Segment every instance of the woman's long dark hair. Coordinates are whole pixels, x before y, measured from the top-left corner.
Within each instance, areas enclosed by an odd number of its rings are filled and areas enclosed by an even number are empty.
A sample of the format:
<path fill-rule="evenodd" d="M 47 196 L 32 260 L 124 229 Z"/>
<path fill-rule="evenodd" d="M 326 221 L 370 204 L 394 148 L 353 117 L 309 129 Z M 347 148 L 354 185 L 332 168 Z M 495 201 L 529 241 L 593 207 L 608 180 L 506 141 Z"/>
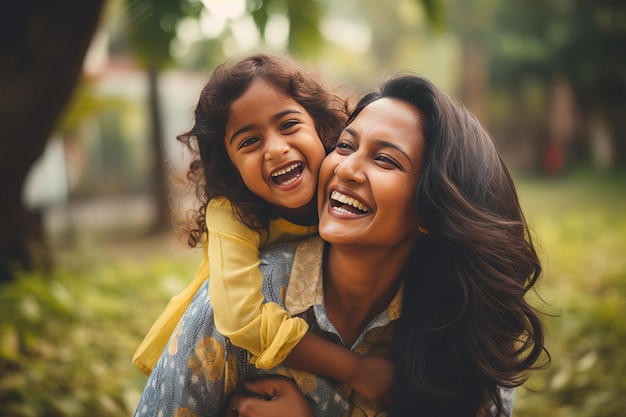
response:
<path fill-rule="evenodd" d="M 290 58 L 264 54 L 257 54 L 234 63 L 226 63 L 217 67 L 201 92 L 195 111 L 195 123 L 191 130 L 176 137 L 191 151 L 194 158 L 186 177 L 195 185 L 195 194 L 199 201 L 191 212 L 191 226 L 184 227 L 188 244 L 193 247 L 199 242 L 206 231 L 205 214 L 207 202 L 216 197 L 228 197 L 243 223 L 250 227 L 259 229 L 266 228 L 272 215 L 272 206 L 251 192 L 245 185 L 238 171 L 231 162 L 226 150 L 224 141 L 225 129 L 232 103 L 244 93 L 255 79 L 262 79 L 303 106 L 315 122 L 317 132 L 327 151 L 331 149 L 345 124 L 347 117 L 347 103 L 328 88 L 316 73 L 308 71 Z"/>
<path fill-rule="evenodd" d="M 429 231 L 418 239 L 405 274 L 403 308 L 395 339 L 396 380 L 393 416 L 476 416 L 485 403 L 492 403 L 493 414 L 499 416 L 503 410 L 498 387 L 517 387 L 526 380 L 528 370 L 547 364 L 549 357 L 544 346 L 544 332 L 539 315 L 524 297 L 541 274 L 541 266 L 519 203 L 514 184 L 489 134 L 464 107 L 424 79 L 413 75 L 401 75 L 387 81 L 377 92 L 367 95 L 359 102 L 351 120 L 369 103 L 384 97 L 400 100 L 413 106 L 423 117 L 422 128 L 425 141 L 424 165 L 415 198 L 422 226 Z"/>

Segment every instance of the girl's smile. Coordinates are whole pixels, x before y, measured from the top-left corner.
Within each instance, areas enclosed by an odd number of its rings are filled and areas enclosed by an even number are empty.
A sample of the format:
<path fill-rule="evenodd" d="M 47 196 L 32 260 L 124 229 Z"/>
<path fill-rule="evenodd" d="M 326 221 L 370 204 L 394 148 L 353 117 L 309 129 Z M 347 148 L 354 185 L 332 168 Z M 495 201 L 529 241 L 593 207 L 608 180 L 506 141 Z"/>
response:
<path fill-rule="evenodd" d="M 289 163 L 282 167 L 277 168 L 274 172 L 271 173 L 271 179 L 274 184 L 284 187 L 290 186 L 295 184 L 302 176 L 304 168 L 304 164 L 301 162 L 292 162 L 294 163 Z"/>
<path fill-rule="evenodd" d="M 263 80 L 257 78 L 241 96 L 232 103 L 225 131 L 225 144 L 228 155 L 248 188 L 256 195 L 272 204 L 285 216 L 309 206 L 316 193 L 318 172 L 326 153 L 313 120 L 304 107 Z"/>

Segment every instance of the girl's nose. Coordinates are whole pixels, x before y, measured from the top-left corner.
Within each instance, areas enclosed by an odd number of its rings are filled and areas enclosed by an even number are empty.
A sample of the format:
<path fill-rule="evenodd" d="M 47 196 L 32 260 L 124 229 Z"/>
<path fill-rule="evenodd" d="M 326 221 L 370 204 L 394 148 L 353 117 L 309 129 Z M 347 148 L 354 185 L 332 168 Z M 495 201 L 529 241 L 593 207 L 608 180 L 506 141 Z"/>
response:
<path fill-rule="evenodd" d="M 278 136 L 267 137 L 266 141 L 265 160 L 270 160 L 279 158 L 285 154 L 289 151 L 290 147 L 287 141 L 282 138 Z"/>

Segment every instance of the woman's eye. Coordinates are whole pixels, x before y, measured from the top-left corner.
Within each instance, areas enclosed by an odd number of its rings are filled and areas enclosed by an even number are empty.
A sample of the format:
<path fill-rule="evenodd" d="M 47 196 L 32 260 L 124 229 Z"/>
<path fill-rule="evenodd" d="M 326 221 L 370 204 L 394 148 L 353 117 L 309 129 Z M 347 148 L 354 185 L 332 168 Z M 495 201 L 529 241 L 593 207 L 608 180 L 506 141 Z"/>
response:
<path fill-rule="evenodd" d="M 375 160 L 378 161 L 387 166 L 400 167 L 400 165 L 392 158 L 385 155 L 379 155 L 375 157 Z"/>
<path fill-rule="evenodd" d="M 352 147 L 348 142 L 344 142 L 340 141 L 335 145 L 335 152 L 336 152 L 341 155 L 344 155 L 352 151 Z"/>

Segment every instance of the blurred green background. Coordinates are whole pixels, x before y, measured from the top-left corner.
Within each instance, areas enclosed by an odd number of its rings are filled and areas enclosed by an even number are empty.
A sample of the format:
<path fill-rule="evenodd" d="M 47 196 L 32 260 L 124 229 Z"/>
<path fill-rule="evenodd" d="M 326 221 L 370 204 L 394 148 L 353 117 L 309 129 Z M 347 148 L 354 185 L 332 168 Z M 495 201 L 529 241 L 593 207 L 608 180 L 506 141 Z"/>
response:
<path fill-rule="evenodd" d="M 175 185 L 183 181 L 187 162 L 174 136 L 191 127 L 194 104 L 212 69 L 227 59 L 258 51 L 288 53 L 322 74 L 338 90 L 355 97 L 373 88 L 381 77 L 401 71 L 420 73 L 466 104 L 489 129 L 514 177 L 544 263 L 544 273 L 532 302 L 546 314 L 552 365 L 535 373 L 518 392 L 514 416 L 613 417 L 626 415 L 626 322 L 626 151 L 626 3 L 612 0 L 532 0 L 521 2 L 498 0 L 119 0 L 69 0 L 62 3 L 28 0 L 0 5 L 0 188 L 4 197 L 0 210 L 0 416 L 115 416 L 132 414 L 146 379 L 130 362 L 133 351 L 167 301 L 193 277 L 201 254 L 179 242 L 171 222 L 188 201 Z"/>

